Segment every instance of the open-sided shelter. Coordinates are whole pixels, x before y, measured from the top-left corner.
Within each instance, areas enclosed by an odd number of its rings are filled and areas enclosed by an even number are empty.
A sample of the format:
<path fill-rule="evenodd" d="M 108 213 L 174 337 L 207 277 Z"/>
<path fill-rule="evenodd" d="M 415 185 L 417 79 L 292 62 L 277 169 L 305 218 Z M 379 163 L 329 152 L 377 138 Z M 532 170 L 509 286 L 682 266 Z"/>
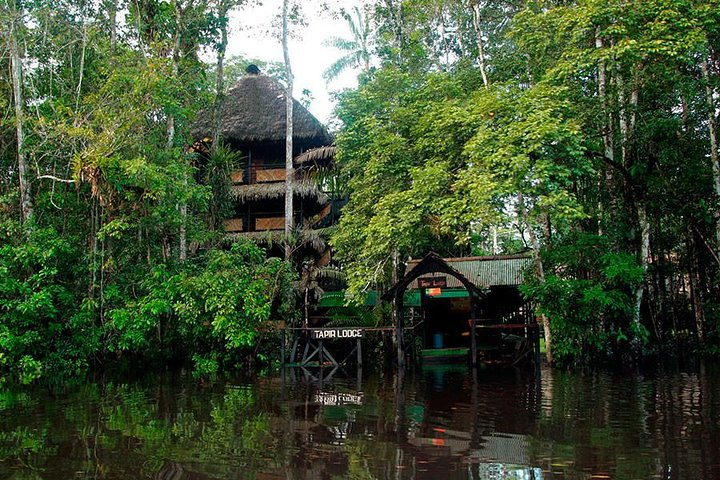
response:
<path fill-rule="evenodd" d="M 419 319 L 415 328 L 420 337 L 424 355 L 430 359 L 470 353 L 474 363 L 479 353 L 494 351 L 501 352 L 509 339 L 519 346 L 533 346 L 537 327 L 530 303 L 523 298 L 519 289 L 524 273 L 531 265 L 531 257 L 524 255 L 446 258 L 430 253 L 425 258 L 408 261 L 406 274 L 383 296 L 384 300 L 394 302 L 399 339 L 405 327 L 406 291 L 413 293 L 409 298 L 418 298 L 413 306 L 419 309 Z"/>

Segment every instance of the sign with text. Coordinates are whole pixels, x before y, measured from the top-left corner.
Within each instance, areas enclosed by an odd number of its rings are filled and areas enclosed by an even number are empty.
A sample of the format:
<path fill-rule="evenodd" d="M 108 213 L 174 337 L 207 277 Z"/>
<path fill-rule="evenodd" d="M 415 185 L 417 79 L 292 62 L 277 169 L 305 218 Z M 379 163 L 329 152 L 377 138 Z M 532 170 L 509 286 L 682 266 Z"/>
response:
<path fill-rule="evenodd" d="M 443 276 L 441 277 L 428 277 L 418 278 L 418 284 L 419 288 L 447 288 L 447 277 Z"/>
<path fill-rule="evenodd" d="M 311 335 L 311 339 L 315 340 L 334 339 L 352 339 L 363 338 L 363 329 L 357 328 L 319 328 L 310 330 Z"/>
<path fill-rule="evenodd" d="M 360 391 L 357 394 L 345 393 L 317 392 L 313 397 L 313 402 L 324 405 L 343 405 L 347 404 L 360 405 L 363 403 L 363 395 Z"/>

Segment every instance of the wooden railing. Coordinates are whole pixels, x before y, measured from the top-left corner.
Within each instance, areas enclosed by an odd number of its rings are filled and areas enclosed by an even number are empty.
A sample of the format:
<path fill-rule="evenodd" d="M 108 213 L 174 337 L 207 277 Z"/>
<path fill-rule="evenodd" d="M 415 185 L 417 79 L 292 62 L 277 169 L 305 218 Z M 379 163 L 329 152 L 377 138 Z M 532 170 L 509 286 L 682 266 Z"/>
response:
<path fill-rule="evenodd" d="M 284 216 L 283 212 L 266 212 L 246 215 L 242 217 L 236 218 L 226 219 L 223 223 L 224 230 L 229 233 L 249 232 L 278 231 L 284 230 Z M 299 212 L 295 212 L 295 224 L 301 221 L 299 217 Z"/>
<path fill-rule="evenodd" d="M 284 182 L 286 178 L 286 172 L 285 167 L 281 165 L 272 164 L 270 165 L 261 165 L 248 167 L 241 169 L 234 170 L 230 172 L 231 182 L 234 184 L 250 184 L 257 183 L 280 182 Z"/>
<path fill-rule="evenodd" d="M 251 179 L 253 179 L 255 183 L 276 182 L 285 181 L 286 177 L 286 172 L 285 168 L 267 168 L 255 167 L 251 169 Z"/>
<path fill-rule="evenodd" d="M 241 232 L 245 231 L 243 219 L 237 218 L 232 219 L 227 219 L 223 221 L 223 227 L 226 232 Z"/>
<path fill-rule="evenodd" d="M 267 217 L 263 218 L 255 218 L 255 231 L 280 230 L 284 230 L 285 221 L 284 217 Z"/>

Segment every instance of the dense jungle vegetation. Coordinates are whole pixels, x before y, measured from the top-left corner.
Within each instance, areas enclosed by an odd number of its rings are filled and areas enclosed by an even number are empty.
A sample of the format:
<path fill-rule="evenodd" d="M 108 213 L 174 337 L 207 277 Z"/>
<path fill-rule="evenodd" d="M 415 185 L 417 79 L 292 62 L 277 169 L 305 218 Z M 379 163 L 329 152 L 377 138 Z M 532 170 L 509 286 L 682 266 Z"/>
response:
<path fill-rule="evenodd" d="M 720 77 L 720 4 L 717 0 L 561 1 L 379 0 L 342 11 L 350 38 L 329 39 L 344 52 L 327 77 L 347 68 L 359 69 L 359 87 L 338 95 L 338 180 L 351 198 L 330 238 L 352 297 L 387 287 L 402 260 L 434 251 L 444 255 L 533 252 L 535 260 L 525 291 L 534 301 L 544 326 L 549 359 L 562 364 L 581 364 L 687 351 L 720 354 L 720 165 L 717 136 Z M 110 362 L 192 362 L 200 372 L 269 362 L 277 345 L 273 319 L 292 319 L 292 290 L 298 288 L 296 269 L 250 242 L 224 243 L 219 228 L 227 210 L 226 181 L 235 155 L 219 147 L 201 170 L 188 150 L 190 125 L 199 109 L 219 101 L 236 72 L 224 62 L 230 11 L 242 11 L 242 0 L 121 0 L 85 1 L 3 0 L 0 16 L 0 373 L 30 380 L 47 374 L 76 374 Z M 201 52 L 215 53 L 217 65 L 202 63 Z"/>

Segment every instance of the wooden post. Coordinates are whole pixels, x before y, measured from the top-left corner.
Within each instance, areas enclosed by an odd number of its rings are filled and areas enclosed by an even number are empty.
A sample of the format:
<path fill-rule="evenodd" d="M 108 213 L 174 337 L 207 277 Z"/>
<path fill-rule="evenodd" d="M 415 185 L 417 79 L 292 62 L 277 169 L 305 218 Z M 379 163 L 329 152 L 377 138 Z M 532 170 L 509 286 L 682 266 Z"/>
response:
<path fill-rule="evenodd" d="M 252 173 L 252 151 L 248 150 L 247 162 L 246 167 L 246 184 L 250 184 L 255 182 L 253 182 Z"/>
<path fill-rule="evenodd" d="M 467 288 L 471 306 L 470 305 L 471 319 L 470 331 L 471 341 L 471 364 L 474 368 L 477 364 L 477 349 L 476 328 L 478 313 L 478 302 L 473 291 L 469 288 Z"/>
<path fill-rule="evenodd" d="M 305 345 L 303 355 L 301 362 L 302 366 L 309 362 L 308 361 L 308 353 L 310 346 L 309 335 L 306 330 L 305 332 Z"/>
<path fill-rule="evenodd" d="M 322 369 L 323 363 L 323 344 L 322 340 L 319 340 L 318 344 L 319 344 L 318 350 L 319 360 L 319 364 Z"/>
<path fill-rule="evenodd" d="M 532 328 L 533 334 L 533 347 L 535 351 L 535 365 L 539 372 L 541 360 L 540 346 L 540 342 L 539 325 L 535 324 Z"/>
<path fill-rule="evenodd" d="M 473 318 L 471 318 L 471 333 L 470 331 L 471 339 L 471 345 L 472 365 L 474 368 L 477 364 L 477 353 L 476 330 L 476 319 L 473 314 Z M 471 309 L 472 312 L 475 309 Z"/>
<path fill-rule="evenodd" d="M 400 368 L 404 367 L 403 335 L 403 318 L 402 297 L 402 293 L 399 288 L 396 292 L 394 302 L 396 325 L 396 339 L 397 345 L 398 367 Z"/>
<path fill-rule="evenodd" d="M 290 358 L 290 363 L 295 363 L 296 359 L 297 350 L 298 344 L 298 336 L 297 331 L 294 331 L 293 336 L 293 344 L 291 349 Z"/>
<path fill-rule="evenodd" d="M 362 368 L 362 358 L 361 339 L 357 337 L 356 343 L 357 341 L 357 348 L 356 346 L 357 354 L 357 363 L 358 367 Z"/>

